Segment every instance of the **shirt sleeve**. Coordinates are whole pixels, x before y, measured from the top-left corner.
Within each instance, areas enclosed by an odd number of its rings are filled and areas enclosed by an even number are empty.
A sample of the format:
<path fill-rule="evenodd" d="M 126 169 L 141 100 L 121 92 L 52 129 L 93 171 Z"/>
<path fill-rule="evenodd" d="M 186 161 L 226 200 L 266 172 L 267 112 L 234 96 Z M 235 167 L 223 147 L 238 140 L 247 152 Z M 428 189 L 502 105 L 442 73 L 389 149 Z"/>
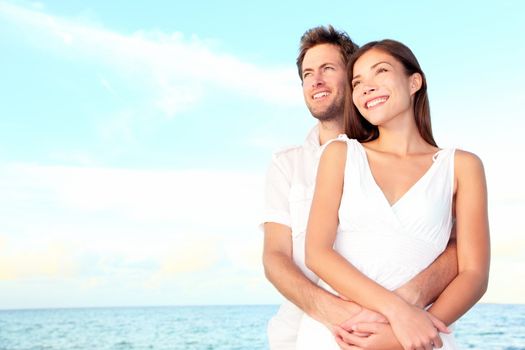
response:
<path fill-rule="evenodd" d="M 265 208 L 261 224 L 261 228 L 265 222 L 272 222 L 282 224 L 291 227 L 291 218 L 289 205 L 290 179 L 290 175 L 283 163 L 283 159 L 275 154 L 268 169 L 266 177 L 265 196 Z"/>

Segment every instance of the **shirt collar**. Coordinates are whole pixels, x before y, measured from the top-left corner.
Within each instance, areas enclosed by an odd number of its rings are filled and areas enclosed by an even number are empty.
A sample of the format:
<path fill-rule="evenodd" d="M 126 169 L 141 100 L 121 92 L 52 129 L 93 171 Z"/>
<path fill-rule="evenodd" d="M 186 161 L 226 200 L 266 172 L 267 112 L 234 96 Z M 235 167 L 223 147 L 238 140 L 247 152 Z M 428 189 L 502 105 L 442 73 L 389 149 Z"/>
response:
<path fill-rule="evenodd" d="M 306 148 L 313 151 L 316 151 L 320 149 L 320 137 L 319 124 L 316 124 L 310 131 L 307 136 L 303 145 Z"/>

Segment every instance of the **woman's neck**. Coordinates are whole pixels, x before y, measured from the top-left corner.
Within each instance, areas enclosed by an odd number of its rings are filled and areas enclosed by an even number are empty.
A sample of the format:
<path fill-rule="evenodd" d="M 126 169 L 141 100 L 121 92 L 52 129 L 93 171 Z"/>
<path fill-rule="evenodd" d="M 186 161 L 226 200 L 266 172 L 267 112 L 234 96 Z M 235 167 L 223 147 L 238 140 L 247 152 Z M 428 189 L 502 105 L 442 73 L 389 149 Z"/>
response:
<path fill-rule="evenodd" d="M 425 141 L 422 137 L 416 125 L 414 115 L 411 113 L 403 118 L 395 118 L 383 125 L 378 126 L 379 132 L 379 138 L 367 143 L 367 147 L 373 148 L 375 150 L 383 152 L 390 153 L 400 156 L 407 156 L 411 154 L 418 154 L 430 152 L 434 152 L 436 148 Z"/>

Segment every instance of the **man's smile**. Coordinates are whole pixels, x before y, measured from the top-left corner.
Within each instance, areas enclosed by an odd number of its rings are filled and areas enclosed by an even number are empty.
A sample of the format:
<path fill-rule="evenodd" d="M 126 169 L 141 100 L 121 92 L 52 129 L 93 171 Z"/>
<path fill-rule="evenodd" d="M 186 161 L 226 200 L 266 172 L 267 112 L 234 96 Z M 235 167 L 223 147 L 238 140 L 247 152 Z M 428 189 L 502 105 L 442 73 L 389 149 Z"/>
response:
<path fill-rule="evenodd" d="M 316 93 L 311 97 L 315 100 L 318 100 L 326 97 L 330 95 L 331 93 L 327 91 L 321 91 Z"/>

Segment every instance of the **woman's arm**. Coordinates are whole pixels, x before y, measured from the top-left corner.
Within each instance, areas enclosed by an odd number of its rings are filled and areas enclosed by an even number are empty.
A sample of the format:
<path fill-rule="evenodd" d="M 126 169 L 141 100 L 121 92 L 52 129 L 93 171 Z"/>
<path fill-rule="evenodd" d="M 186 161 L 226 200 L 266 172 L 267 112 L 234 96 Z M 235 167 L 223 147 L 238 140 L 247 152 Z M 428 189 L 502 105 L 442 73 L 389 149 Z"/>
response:
<path fill-rule="evenodd" d="M 383 314 L 389 321 L 396 336 L 404 348 L 427 349 L 433 342 L 438 348 L 442 344 L 435 326 L 445 329 L 441 322 L 431 319 L 425 311 L 411 305 L 392 292 L 384 288 L 363 274 L 333 249 L 338 223 L 338 212 L 342 196 L 347 147 L 346 143 L 340 142 L 333 142 L 327 146 L 321 158 L 319 166 L 315 192 L 309 218 L 306 239 L 306 265 L 321 278 L 341 294 L 363 306 Z"/>
<path fill-rule="evenodd" d="M 488 282 L 490 255 L 490 247 L 487 205 L 487 194 L 486 181 L 482 162 L 476 155 L 463 151 L 457 150 L 455 158 L 455 170 L 456 186 L 455 199 L 456 233 L 458 261 L 458 275 L 442 293 L 429 310 L 434 315 L 448 324 L 454 322 L 477 302 L 486 291 Z"/>

